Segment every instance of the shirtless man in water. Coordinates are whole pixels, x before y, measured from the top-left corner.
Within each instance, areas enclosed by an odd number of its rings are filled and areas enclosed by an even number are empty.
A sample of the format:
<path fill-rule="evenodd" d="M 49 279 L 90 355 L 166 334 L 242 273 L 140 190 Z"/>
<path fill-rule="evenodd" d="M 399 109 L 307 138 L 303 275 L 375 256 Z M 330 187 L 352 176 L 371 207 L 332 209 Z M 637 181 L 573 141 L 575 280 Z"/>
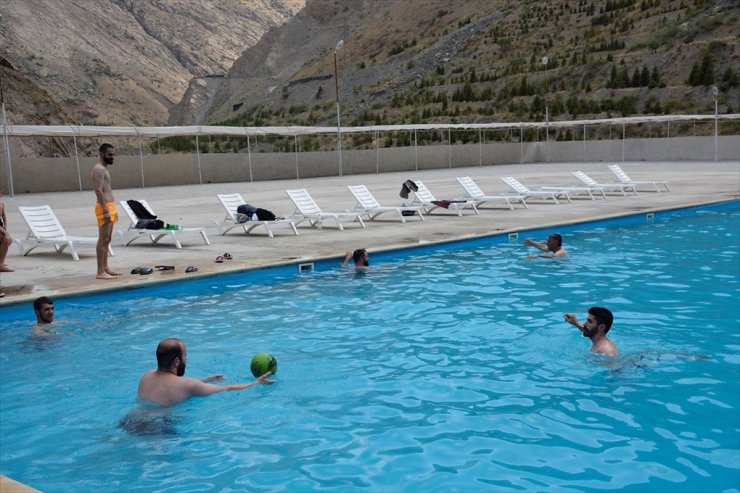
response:
<path fill-rule="evenodd" d="M 546 244 L 539 243 L 529 239 L 524 240 L 524 244 L 528 246 L 532 246 L 542 251 L 549 252 L 544 254 L 533 254 L 526 257 L 529 260 L 539 257 L 552 259 L 566 257 L 568 254 L 566 250 L 562 247 L 562 235 L 555 233 L 548 236 Z"/>
<path fill-rule="evenodd" d="M 48 297 L 42 296 L 33 301 L 33 306 L 37 322 L 32 328 L 32 333 L 37 336 L 46 336 L 53 335 L 54 331 L 52 326 L 54 322 L 54 305 L 52 300 Z"/>
<path fill-rule="evenodd" d="M 355 269 L 360 270 L 367 269 L 369 266 L 369 255 L 366 249 L 359 249 L 352 251 L 347 251 L 344 259 L 340 267 L 344 268 L 349 264 L 350 260 L 353 260 Z"/>
<path fill-rule="evenodd" d="M 585 323 L 581 323 L 573 313 L 568 313 L 564 314 L 564 320 L 579 329 L 582 333 L 583 337 L 587 337 L 592 341 L 591 352 L 611 357 L 618 356 L 618 351 L 614 343 L 607 336 L 613 322 L 613 315 L 611 311 L 602 307 L 591 307 L 588 311 L 587 319 Z"/>
<path fill-rule="evenodd" d="M 117 212 L 110 182 L 110 175 L 107 167 L 113 164 L 116 153 L 115 147 L 104 142 L 99 149 L 99 160 L 92 170 L 92 180 L 97 200 L 95 210 L 99 232 L 99 238 L 96 246 L 97 266 L 97 279 L 112 279 L 122 274 L 112 270 L 108 265 L 109 246 L 112 238 L 113 227 L 118 218 Z"/>
<path fill-rule="evenodd" d="M 151 402 L 164 406 L 171 406 L 194 396 L 205 396 L 224 391 L 242 390 L 260 384 L 274 384 L 275 380 L 268 380 L 269 372 L 259 377 L 253 382 L 220 386 L 208 383 L 215 380 L 222 380 L 224 375 L 214 375 L 201 379 L 184 377 L 186 365 L 187 351 L 185 344 L 181 340 L 174 338 L 168 338 L 160 341 L 156 352 L 158 368 L 147 372 L 141 378 L 138 389 L 138 400 Z"/>

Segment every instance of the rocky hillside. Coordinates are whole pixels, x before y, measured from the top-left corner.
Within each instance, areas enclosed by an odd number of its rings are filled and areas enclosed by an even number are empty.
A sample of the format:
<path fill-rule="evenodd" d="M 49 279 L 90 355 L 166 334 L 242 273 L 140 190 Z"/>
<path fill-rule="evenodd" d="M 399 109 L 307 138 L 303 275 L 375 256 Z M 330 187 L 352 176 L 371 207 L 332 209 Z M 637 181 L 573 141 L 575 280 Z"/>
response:
<path fill-rule="evenodd" d="M 330 125 L 336 123 L 334 65 L 335 45 L 342 39 L 345 45 L 337 54 L 343 124 L 356 125 L 431 122 L 543 120 L 546 105 L 551 119 L 587 118 L 647 114 L 713 112 L 712 85 L 720 86 L 720 112 L 738 112 L 739 35 L 740 5 L 734 0 L 572 0 L 568 1 L 444 0 L 307 0 L 306 7 L 287 23 L 269 33 L 237 59 L 226 78 L 189 88 L 189 96 L 173 113 L 172 123 L 199 122 L 242 125 Z"/>
<path fill-rule="evenodd" d="M 226 73 L 236 58 L 260 39 L 265 31 L 283 23 L 303 7 L 305 0 L 240 0 L 218 1 L 188 0 L 3 0 L 0 4 L 0 67 L 8 117 L 11 122 L 20 124 L 159 125 L 166 123 L 171 107 L 181 100 L 192 78 Z"/>
<path fill-rule="evenodd" d="M 551 120 L 670 113 L 707 113 L 713 111 L 712 85 L 718 86 L 720 112 L 740 112 L 738 97 L 740 4 L 735 0 L 454 0 L 64 0 L 4 0 L 0 5 L 0 70 L 10 122 L 32 124 L 147 125 L 176 124 L 281 125 L 332 125 L 336 123 L 334 61 L 337 42 L 345 41 L 336 54 L 343 125 L 455 122 L 544 120 L 545 107 Z M 64 154 L 65 144 L 33 142 L 27 152 Z M 310 150 L 310 139 L 301 144 Z"/>

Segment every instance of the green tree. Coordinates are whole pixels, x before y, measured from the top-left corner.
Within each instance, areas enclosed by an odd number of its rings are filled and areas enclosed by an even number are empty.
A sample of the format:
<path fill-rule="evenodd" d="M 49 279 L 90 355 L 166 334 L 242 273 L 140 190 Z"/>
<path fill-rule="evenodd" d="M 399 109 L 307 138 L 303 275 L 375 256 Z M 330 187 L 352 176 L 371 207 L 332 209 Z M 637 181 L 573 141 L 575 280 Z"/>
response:
<path fill-rule="evenodd" d="M 649 86 L 651 80 L 650 77 L 650 72 L 646 65 L 643 65 L 642 70 L 640 76 L 640 85 L 643 86 Z"/>
<path fill-rule="evenodd" d="M 704 57 L 701 67 L 700 71 L 701 75 L 701 83 L 704 85 L 710 85 L 714 83 L 714 78 L 713 63 L 711 58 L 707 52 Z"/>

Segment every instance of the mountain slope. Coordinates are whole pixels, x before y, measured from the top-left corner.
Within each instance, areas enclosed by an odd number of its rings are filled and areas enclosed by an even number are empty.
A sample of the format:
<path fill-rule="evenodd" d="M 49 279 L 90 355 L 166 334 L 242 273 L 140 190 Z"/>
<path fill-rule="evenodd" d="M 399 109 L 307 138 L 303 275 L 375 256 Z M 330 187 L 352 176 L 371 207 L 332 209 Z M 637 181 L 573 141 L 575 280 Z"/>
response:
<path fill-rule="evenodd" d="M 546 107 L 550 118 L 563 119 L 661 113 L 689 113 L 713 111 L 711 84 L 720 86 L 720 112 L 738 110 L 738 59 L 737 44 L 740 7 L 734 1 L 670 0 L 535 1 L 463 0 L 452 3 L 445 0 L 344 0 L 308 0 L 305 8 L 285 24 L 273 30 L 236 60 L 227 77 L 208 87 L 194 101 L 204 104 L 196 111 L 178 106 L 180 114 L 197 115 L 200 122 L 246 125 L 317 125 L 335 123 L 334 50 L 339 39 L 345 40 L 344 48 L 337 52 L 342 122 L 348 125 L 387 124 L 426 122 L 543 120 Z M 689 82 L 692 69 L 704 75 Z"/>
<path fill-rule="evenodd" d="M 192 76 L 226 72 L 236 57 L 259 39 L 266 30 L 283 22 L 302 8 L 305 0 L 234 0 L 226 2 L 190 0 L 5 0 L 0 5 L 0 37 L 2 41 L 0 55 L 18 74 L 14 81 L 24 81 L 20 86 L 4 84 L 6 103 L 10 121 L 17 123 L 41 123 L 34 107 L 22 104 L 24 92 L 46 91 L 63 112 L 47 117 L 47 124 L 130 124 L 153 125 L 166 123 L 170 108 L 182 98 Z M 5 66 L 7 80 L 12 70 Z"/>

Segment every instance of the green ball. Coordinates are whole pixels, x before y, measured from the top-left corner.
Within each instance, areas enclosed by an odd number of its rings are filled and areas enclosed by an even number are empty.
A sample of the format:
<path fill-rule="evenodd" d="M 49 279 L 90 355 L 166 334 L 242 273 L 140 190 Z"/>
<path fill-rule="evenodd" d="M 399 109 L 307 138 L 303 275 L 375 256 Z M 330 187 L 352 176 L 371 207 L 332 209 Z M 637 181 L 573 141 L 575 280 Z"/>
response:
<path fill-rule="evenodd" d="M 274 356 L 268 353 L 258 353 L 252 359 L 250 367 L 253 376 L 258 377 L 268 372 L 272 372 L 273 376 L 277 372 L 278 364 Z"/>

